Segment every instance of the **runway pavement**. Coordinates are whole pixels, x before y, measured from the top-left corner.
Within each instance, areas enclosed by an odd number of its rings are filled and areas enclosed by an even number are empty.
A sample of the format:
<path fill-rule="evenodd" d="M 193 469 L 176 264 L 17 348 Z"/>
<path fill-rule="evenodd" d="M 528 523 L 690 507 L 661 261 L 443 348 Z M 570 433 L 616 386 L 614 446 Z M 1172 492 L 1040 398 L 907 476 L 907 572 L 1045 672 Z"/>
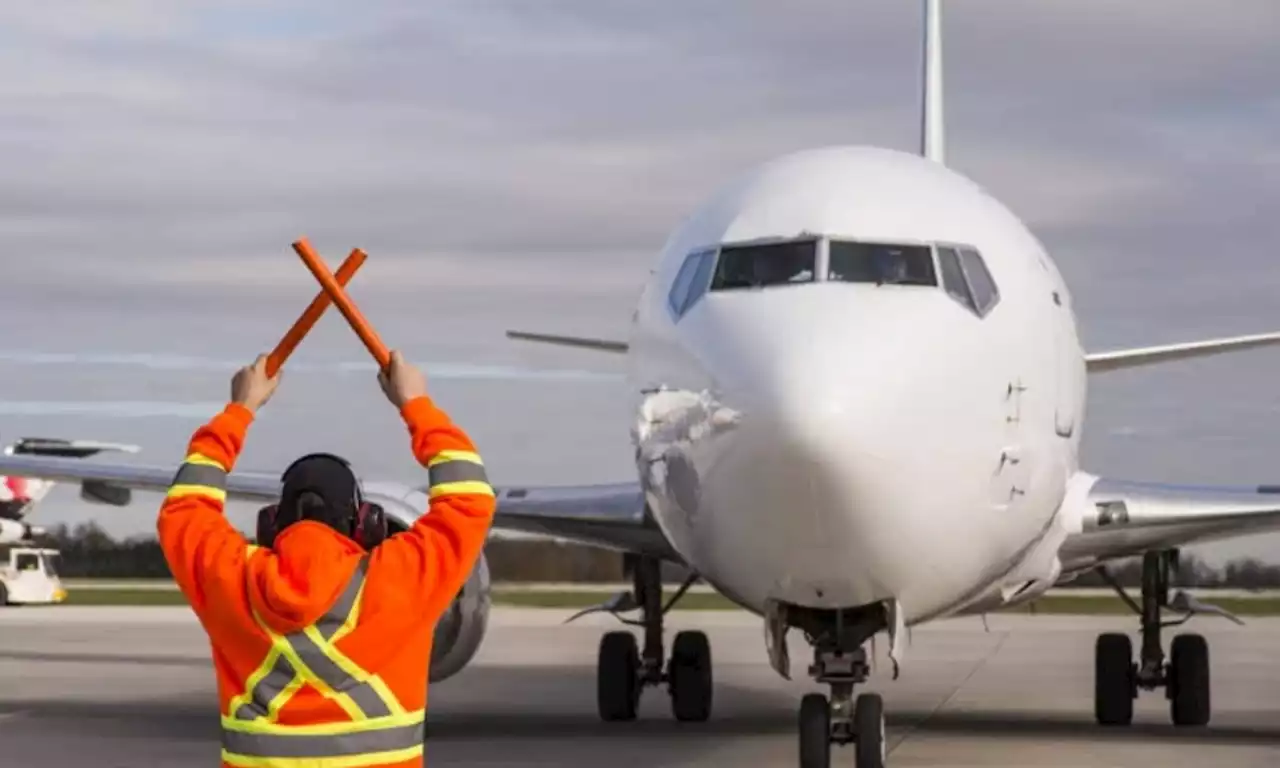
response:
<path fill-rule="evenodd" d="M 1128 617 L 999 616 L 990 618 L 988 632 L 979 619 L 957 620 L 915 629 L 900 680 L 892 681 L 883 655 L 869 687 L 885 694 L 890 720 L 890 766 L 1159 766 L 1280 766 L 1280 619 L 1254 619 L 1242 628 L 1214 618 L 1196 618 L 1189 626 L 1211 639 L 1215 719 L 1206 729 L 1176 730 L 1169 724 L 1167 702 L 1160 692 L 1142 695 L 1134 728 L 1102 730 L 1091 722 L 1094 637 L 1101 631 L 1135 627 Z M 766 666 L 760 620 L 730 611 L 673 612 L 669 628 L 700 627 L 709 632 L 715 660 L 715 706 L 710 723 L 676 724 L 663 690 L 647 690 L 640 721 L 626 724 L 601 724 L 594 713 L 594 664 L 599 634 L 617 622 L 597 615 L 565 628 L 566 610 L 498 609 L 492 616 L 489 634 L 472 667 L 431 689 L 427 755 L 431 766 L 779 766 L 796 765 L 795 722 L 799 696 L 812 687 L 805 674 L 809 653 L 800 636 L 792 635 L 793 682 L 783 681 Z M 205 636 L 186 608 L 61 607 L 0 609 L 0 768 L 53 768 L 91 764 L 99 768 L 216 765 L 218 749 L 213 679 Z M 836 752 L 835 764 L 853 765 L 849 749 Z"/>

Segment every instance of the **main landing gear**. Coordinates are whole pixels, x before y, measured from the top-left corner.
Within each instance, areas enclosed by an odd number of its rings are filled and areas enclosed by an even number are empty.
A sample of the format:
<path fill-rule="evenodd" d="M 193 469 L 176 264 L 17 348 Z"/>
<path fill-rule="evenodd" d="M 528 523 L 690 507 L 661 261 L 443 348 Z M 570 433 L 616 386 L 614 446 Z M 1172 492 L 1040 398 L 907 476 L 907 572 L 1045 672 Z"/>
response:
<path fill-rule="evenodd" d="M 1104 569 L 1099 572 L 1141 618 L 1141 644 L 1138 661 L 1134 664 L 1131 640 L 1127 634 L 1109 633 L 1098 636 L 1095 654 L 1095 717 L 1100 725 L 1123 726 L 1131 724 L 1138 691 L 1164 687 L 1170 706 L 1172 722 L 1178 726 L 1203 726 L 1209 722 L 1211 709 L 1209 652 L 1205 639 L 1199 634 L 1178 634 L 1173 638 L 1167 664 L 1162 649 L 1161 630 L 1183 624 L 1196 613 L 1216 613 L 1239 623 L 1239 619 L 1217 607 L 1200 604 L 1183 591 L 1169 597 L 1170 573 L 1175 567 L 1176 551 L 1148 552 L 1143 557 L 1141 605 L 1137 604 Z M 1164 607 L 1187 614 L 1180 619 L 1163 623 L 1160 616 Z"/>
<path fill-rule="evenodd" d="M 799 768 L 827 768 L 831 765 L 831 745 L 855 745 L 855 768 L 884 768 L 886 760 L 884 703 L 879 694 L 869 692 L 853 697 L 854 686 L 865 683 L 871 672 L 865 642 L 885 625 L 885 613 L 879 605 L 850 610 L 817 612 L 791 608 L 793 624 L 803 630 L 814 651 L 814 660 L 808 671 L 816 682 L 832 686 L 830 697 L 815 692 L 802 697 L 799 713 Z M 779 631 L 785 635 L 786 623 L 779 623 Z"/>
<path fill-rule="evenodd" d="M 597 700 L 600 717 L 606 721 L 628 721 L 636 719 L 641 695 L 645 687 L 667 684 L 673 714 L 678 721 L 700 722 L 709 719 L 712 702 L 712 660 L 709 642 L 704 632 L 683 630 L 675 635 L 670 658 L 664 666 L 664 638 L 663 617 L 697 579 L 692 575 L 664 606 L 659 561 L 650 558 L 627 556 L 627 567 L 633 574 L 634 592 L 618 595 L 603 606 L 580 613 L 602 610 L 614 613 L 640 608 L 640 620 L 619 619 L 627 624 L 642 627 L 644 631 L 643 649 L 639 648 L 635 634 L 625 630 L 606 633 L 601 639 L 598 656 L 597 683 Z"/>

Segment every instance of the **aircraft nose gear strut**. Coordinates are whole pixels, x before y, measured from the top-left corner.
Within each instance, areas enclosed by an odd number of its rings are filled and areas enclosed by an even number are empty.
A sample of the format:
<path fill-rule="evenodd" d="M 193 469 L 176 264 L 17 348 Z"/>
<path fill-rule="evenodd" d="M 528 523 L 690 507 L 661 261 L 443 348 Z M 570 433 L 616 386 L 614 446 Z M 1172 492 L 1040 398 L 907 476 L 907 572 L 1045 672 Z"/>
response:
<path fill-rule="evenodd" d="M 597 695 L 599 715 L 605 721 L 630 721 L 636 718 L 642 691 L 646 687 L 667 684 L 673 714 L 679 721 L 705 721 L 709 717 L 712 700 L 712 663 L 709 643 L 704 632 L 683 630 L 675 635 L 669 660 L 664 667 L 664 616 L 698 579 L 696 574 L 690 576 L 666 604 L 662 604 L 662 586 L 659 560 L 626 554 L 624 562 L 633 575 L 634 591 L 615 596 L 602 605 L 579 612 L 567 621 L 572 621 L 585 614 L 601 611 L 609 612 L 625 624 L 644 628 L 643 650 L 639 650 L 634 633 L 625 630 L 609 632 L 602 636 L 598 654 Z M 640 609 L 640 620 L 624 619 L 617 613 Z"/>
<path fill-rule="evenodd" d="M 880 694 L 869 692 L 854 697 L 853 688 L 869 679 L 871 669 L 865 644 L 885 623 L 885 612 L 877 610 L 860 615 L 856 612 L 836 611 L 829 614 L 835 625 L 817 635 L 805 630 L 814 649 L 814 660 L 808 671 L 816 682 L 832 686 L 830 698 L 818 693 L 809 693 L 802 698 L 799 714 L 799 768 L 829 768 L 831 761 L 831 745 L 855 745 L 855 768 L 884 768 L 886 760 L 884 703 Z"/>
<path fill-rule="evenodd" d="M 1143 557 L 1141 605 L 1135 602 L 1104 567 L 1097 570 L 1131 609 L 1141 617 L 1141 643 L 1138 662 L 1134 664 L 1132 644 L 1128 635 L 1120 633 L 1101 634 L 1097 639 L 1095 669 L 1095 716 L 1100 725 L 1122 726 L 1131 724 L 1138 691 L 1163 687 L 1170 704 L 1171 720 L 1177 726 L 1203 726 L 1210 720 L 1210 674 L 1208 646 L 1202 635 L 1189 633 L 1178 634 L 1173 638 L 1167 663 L 1162 647 L 1161 634 L 1163 629 L 1183 624 L 1197 613 L 1217 614 L 1238 623 L 1244 623 L 1221 608 L 1201 603 L 1187 593 L 1180 590 L 1170 598 L 1170 573 L 1176 569 L 1177 551 L 1147 552 Z M 1162 621 L 1164 608 L 1185 614 L 1178 620 Z"/>

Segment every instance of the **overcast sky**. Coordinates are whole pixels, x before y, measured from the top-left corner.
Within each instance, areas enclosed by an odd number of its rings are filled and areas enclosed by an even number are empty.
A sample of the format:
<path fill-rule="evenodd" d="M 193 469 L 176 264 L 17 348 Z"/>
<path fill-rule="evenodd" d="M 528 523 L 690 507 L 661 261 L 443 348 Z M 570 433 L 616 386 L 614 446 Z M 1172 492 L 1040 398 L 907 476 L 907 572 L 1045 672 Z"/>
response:
<path fill-rule="evenodd" d="M 870 143 L 912 151 L 917 144 L 920 3 L 901 0 L 694 0 L 659 5 L 619 0 L 461 0 L 430 2 L 64 0 L 0 6 L 0 376 L 0 437 L 33 434 L 135 441 L 150 461 L 175 461 L 191 430 L 222 401 L 234 365 L 269 347 L 316 289 L 288 245 L 305 234 L 333 266 L 357 244 L 371 255 L 351 289 L 385 338 L 427 364 L 441 399 L 480 439 L 500 480 L 566 482 L 618 480 L 631 471 L 618 360 L 504 340 L 506 327 L 619 336 L 658 248 L 677 221 L 729 178 L 779 154 L 831 143 Z M 1086 347 L 1096 349 L 1280 329 L 1280 91 L 1280 5 L 1273 0 L 966 0 L 945 3 L 949 161 L 1017 211 L 1047 244 L 1073 288 Z M 1280 480 L 1280 353 L 1263 351 L 1094 379 L 1084 461 L 1096 471 L 1162 481 L 1251 482 Z M 399 424 L 385 412 L 369 371 L 341 367 L 366 358 L 336 314 L 303 347 L 288 384 L 254 433 L 246 460 L 270 467 L 307 448 L 335 448 L 360 460 L 369 474 L 414 472 Z M 115 532 L 150 531 L 151 502 L 123 511 L 87 510 L 65 489 L 39 511 L 46 522 L 97 514 Z M 1280 540 L 1273 538 L 1208 551 L 1280 557 Z"/>

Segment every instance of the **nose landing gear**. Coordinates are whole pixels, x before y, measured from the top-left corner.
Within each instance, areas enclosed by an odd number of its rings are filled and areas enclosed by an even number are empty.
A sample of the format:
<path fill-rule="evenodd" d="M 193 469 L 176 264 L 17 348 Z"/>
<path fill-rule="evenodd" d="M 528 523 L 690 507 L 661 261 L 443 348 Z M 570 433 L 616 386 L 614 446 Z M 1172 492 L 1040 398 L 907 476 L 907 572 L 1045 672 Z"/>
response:
<path fill-rule="evenodd" d="M 887 626 L 889 616 L 884 606 L 878 604 L 848 610 L 820 611 L 780 605 L 772 628 L 779 636 L 773 639 L 772 650 L 776 670 L 786 678 L 785 625 L 802 628 L 814 652 L 814 660 L 807 671 L 816 682 L 832 686 L 829 698 L 819 693 L 806 694 L 801 700 L 798 719 L 800 768 L 830 768 L 832 746 L 855 745 L 855 768 L 884 768 L 886 761 L 884 702 L 879 694 L 870 692 L 854 696 L 854 688 L 868 679 L 871 671 L 865 644 L 874 634 Z"/>
<path fill-rule="evenodd" d="M 884 768 L 886 756 L 883 699 L 878 693 L 866 693 L 853 697 L 854 686 L 865 681 L 869 675 L 865 649 L 860 648 L 851 653 L 843 653 L 838 650 L 815 648 L 815 661 L 809 671 L 817 682 L 830 684 L 832 688 L 830 699 L 818 693 L 807 694 L 801 701 L 799 716 L 799 762 L 801 768 L 826 768 L 830 767 L 831 745 L 855 744 L 855 768 Z"/>

